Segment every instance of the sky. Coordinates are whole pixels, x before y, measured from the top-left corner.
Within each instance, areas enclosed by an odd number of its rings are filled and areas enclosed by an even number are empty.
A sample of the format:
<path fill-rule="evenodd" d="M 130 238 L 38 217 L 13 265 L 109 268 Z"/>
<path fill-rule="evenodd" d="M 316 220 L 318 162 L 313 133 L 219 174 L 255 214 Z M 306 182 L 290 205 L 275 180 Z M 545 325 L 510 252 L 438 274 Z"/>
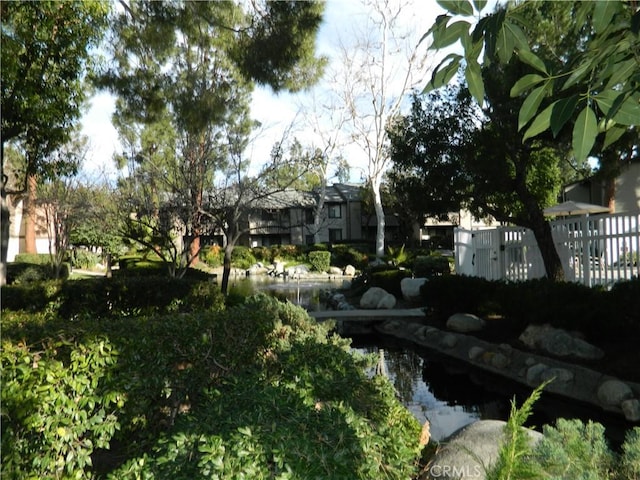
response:
<path fill-rule="evenodd" d="M 248 153 L 258 163 L 266 160 L 273 144 L 281 138 L 283 130 L 293 122 L 299 123 L 301 116 L 301 110 L 311 97 L 309 91 L 296 94 L 281 93 L 277 95 L 273 94 L 269 88 L 256 88 L 252 98 L 252 117 L 261 122 L 264 127 Z M 120 147 L 117 133 L 110 120 L 114 110 L 114 99 L 109 93 L 99 92 L 91 98 L 89 107 L 82 119 L 82 131 L 89 139 L 89 151 L 84 170 L 88 175 L 96 175 L 102 172 L 113 178 L 117 173 L 112 159 L 113 155 Z M 348 41 L 349 33 L 366 22 L 368 17 L 359 0 L 328 0 L 326 4 L 324 18 L 316 43 L 319 54 L 327 55 L 330 59 L 335 56 L 337 41 L 340 37 Z M 409 28 L 414 27 L 419 37 L 430 28 L 436 16 L 444 12 L 434 0 L 415 0 L 408 16 Z M 358 157 L 361 153 L 354 151 L 346 153 L 349 162 L 353 164 L 352 180 L 358 179 L 366 161 Z M 299 132 L 301 141 L 314 142 L 311 137 Z M 327 86 L 322 81 L 315 88 L 320 91 Z"/>

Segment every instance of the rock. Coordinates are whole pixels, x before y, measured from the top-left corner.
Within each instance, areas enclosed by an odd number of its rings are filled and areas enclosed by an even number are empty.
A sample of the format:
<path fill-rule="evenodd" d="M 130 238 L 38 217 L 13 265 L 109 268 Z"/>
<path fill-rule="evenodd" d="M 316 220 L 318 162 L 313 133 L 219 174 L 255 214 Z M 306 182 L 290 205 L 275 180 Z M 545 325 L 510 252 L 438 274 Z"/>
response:
<path fill-rule="evenodd" d="M 360 300 L 360 307 L 364 309 L 375 309 L 380 299 L 383 295 L 388 293 L 385 290 L 379 287 L 370 287 L 362 296 Z"/>
<path fill-rule="evenodd" d="M 482 319 L 472 314 L 457 313 L 449 317 L 446 323 L 447 328 L 456 332 L 463 333 L 474 332 L 482 330 L 485 326 L 485 321 Z"/>
<path fill-rule="evenodd" d="M 396 303 L 396 299 L 394 295 L 385 292 L 385 294 L 380 298 L 378 303 L 376 307 L 376 309 L 392 309 L 395 307 Z"/>
<path fill-rule="evenodd" d="M 563 368 L 555 368 L 550 368 L 546 369 L 540 373 L 540 379 L 543 381 L 553 380 L 556 383 L 568 383 L 574 380 L 574 373 L 567 369 Z"/>
<path fill-rule="evenodd" d="M 485 350 L 481 347 L 477 346 L 474 346 L 469 349 L 468 356 L 470 360 L 474 361 L 478 359 L 484 354 Z"/>
<path fill-rule="evenodd" d="M 415 301 L 420 300 L 421 296 L 420 288 L 426 283 L 427 279 L 425 278 L 403 278 L 401 281 L 401 289 L 404 300 L 409 301 Z"/>
<path fill-rule="evenodd" d="M 533 384 L 537 385 L 540 381 L 540 376 L 541 378 L 542 373 L 548 369 L 547 365 L 540 363 L 531 366 L 527 369 L 526 374 L 526 379 L 529 384 Z"/>
<path fill-rule="evenodd" d="M 351 265 L 347 265 L 344 269 L 343 274 L 346 276 L 355 276 L 356 272 L 356 271 L 355 267 Z"/>
<path fill-rule="evenodd" d="M 620 406 L 623 401 L 633 398 L 633 393 L 630 387 L 625 383 L 616 379 L 611 379 L 602 383 L 598 389 L 597 395 L 600 402 L 606 406 Z"/>
<path fill-rule="evenodd" d="M 458 341 L 458 339 L 455 335 L 451 334 L 447 334 L 443 336 L 443 338 L 439 341 L 440 346 L 447 348 L 453 348 L 457 345 Z"/>
<path fill-rule="evenodd" d="M 328 274 L 334 276 L 342 275 L 343 273 L 342 269 L 338 268 L 340 267 L 331 266 L 330 268 L 329 266 Z"/>
<path fill-rule="evenodd" d="M 636 422 L 640 421 L 640 401 L 637 399 L 628 399 L 621 402 L 621 408 L 625 417 L 629 421 Z"/>
<path fill-rule="evenodd" d="M 340 287 L 344 290 L 348 290 L 350 289 L 352 285 L 352 281 L 350 280 L 343 280 L 342 283 L 342 287 Z"/>
<path fill-rule="evenodd" d="M 545 325 L 529 325 L 518 339 L 531 349 L 540 349 L 550 354 L 561 357 L 573 357 L 590 360 L 595 360 L 600 359 L 604 356 L 604 352 L 600 349 L 564 330 L 555 328 L 545 323 Z"/>
<path fill-rule="evenodd" d="M 396 298 L 385 290 L 379 287 L 372 287 L 365 292 L 360 299 L 360 307 L 366 309 L 376 309 L 380 310 L 385 309 L 391 309 L 396 306 Z"/>
<path fill-rule="evenodd" d="M 510 363 L 510 359 L 504 354 L 499 352 L 496 352 L 492 357 L 490 361 L 491 366 L 495 368 L 502 369 L 506 368 Z"/>
<path fill-rule="evenodd" d="M 427 468 L 427 478 L 435 480 L 452 479 L 468 479 L 481 480 L 486 479 L 485 469 L 494 464 L 497 458 L 500 445 L 504 440 L 504 432 L 505 422 L 496 420 L 482 420 L 467 426 L 453 434 L 436 453 Z M 537 442 L 543 435 L 538 432 L 528 430 L 532 443 Z"/>

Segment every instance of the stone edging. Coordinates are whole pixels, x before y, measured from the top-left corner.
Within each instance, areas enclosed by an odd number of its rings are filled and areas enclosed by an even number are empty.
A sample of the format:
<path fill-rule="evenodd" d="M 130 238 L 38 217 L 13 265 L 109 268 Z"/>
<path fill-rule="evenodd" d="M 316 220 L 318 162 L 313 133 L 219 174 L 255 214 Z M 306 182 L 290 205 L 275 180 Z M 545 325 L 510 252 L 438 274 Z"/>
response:
<path fill-rule="evenodd" d="M 496 345 L 469 335 L 446 331 L 422 324 L 395 319 L 391 319 L 375 325 L 375 329 L 380 333 L 409 341 L 465 362 L 478 368 L 497 374 L 524 385 L 534 388 L 546 380 L 555 379 L 544 389 L 552 393 L 600 407 L 606 411 L 619 415 L 632 422 L 640 422 L 640 384 L 621 380 L 581 366 L 519 350 L 507 344 Z"/>

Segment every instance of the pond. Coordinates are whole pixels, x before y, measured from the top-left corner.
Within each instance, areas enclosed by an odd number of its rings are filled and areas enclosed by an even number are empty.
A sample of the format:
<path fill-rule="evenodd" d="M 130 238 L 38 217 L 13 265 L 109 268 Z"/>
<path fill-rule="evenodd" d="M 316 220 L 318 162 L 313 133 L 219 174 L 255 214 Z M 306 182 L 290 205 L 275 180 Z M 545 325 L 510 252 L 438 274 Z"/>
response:
<path fill-rule="evenodd" d="M 460 428 L 481 419 L 507 420 L 510 411 L 513 398 L 520 406 L 531 392 L 530 388 L 475 368 L 463 362 L 449 358 L 411 343 L 380 335 L 354 336 L 351 347 L 363 353 L 378 353 L 384 361 L 384 368 L 395 388 L 400 401 L 412 412 L 421 423 L 429 420 L 431 436 L 436 441 L 444 439 Z M 620 418 L 608 415 L 603 411 L 594 407 L 577 403 L 545 392 L 536 404 L 528 426 L 539 429 L 546 424 L 554 424 L 557 418 L 578 418 L 584 421 L 592 420 L 604 424 L 610 443 L 614 446 L 622 444 L 625 433 L 632 425 Z M 342 280 L 313 281 L 295 280 L 286 281 L 261 278 L 260 282 L 255 279 L 250 280 L 256 290 L 270 291 L 310 310 L 323 309 L 319 301 L 319 294 L 322 290 L 340 288 Z"/>

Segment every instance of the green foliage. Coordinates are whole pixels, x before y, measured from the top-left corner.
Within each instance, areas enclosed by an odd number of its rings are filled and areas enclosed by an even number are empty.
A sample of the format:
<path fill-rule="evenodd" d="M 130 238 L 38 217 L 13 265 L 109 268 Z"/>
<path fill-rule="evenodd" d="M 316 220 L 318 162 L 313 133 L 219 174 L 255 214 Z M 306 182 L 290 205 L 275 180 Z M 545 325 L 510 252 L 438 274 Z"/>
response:
<path fill-rule="evenodd" d="M 34 311 L 52 310 L 68 318 L 83 316 L 95 317 L 127 315 L 146 313 L 177 312 L 183 313 L 212 310 L 218 310 L 222 307 L 224 300 L 216 285 L 211 282 L 188 278 L 178 279 L 167 277 L 125 277 L 109 278 L 101 277 L 81 279 L 67 282 L 51 281 L 25 285 L 11 285 L 3 288 L 3 309 L 15 311 L 21 310 Z"/>
<path fill-rule="evenodd" d="M 124 404 L 125 393 L 107 387 L 108 370 L 117 362 L 117 353 L 108 339 L 96 337 L 85 343 L 78 343 L 71 340 L 48 340 L 37 348 L 7 341 L 2 342 L 2 426 L 3 478 L 11 479 L 34 478 L 92 478 L 89 468 L 92 464 L 91 454 L 97 448 L 106 448 L 119 426 L 117 414 Z"/>
<path fill-rule="evenodd" d="M 542 466 L 546 478 L 552 478 L 560 480 L 597 480 L 611 477 L 614 457 L 607 444 L 604 434 L 604 428 L 601 424 L 590 421 L 586 424 L 576 419 L 565 419 L 559 418 L 554 426 L 545 426 L 543 430 L 544 436 L 536 446 L 533 458 L 535 462 Z"/>
<path fill-rule="evenodd" d="M 545 382 L 536 388 L 518 409 L 514 398 L 511 403 L 511 412 L 507 423 L 504 429 L 505 433 L 505 441 L 500 447 L 496 463 L 487 473 L 487 480 L 522 480 L 530 478 L 537 478 L 538 473 L 535 465 L 529 462 L 530 446 L 531 439 L 524 425 L 532 412 L 533 405 L 540 397 L 544 388 L 549 382 Z"/>
<path fill-rule="evenodd" d="M 95 267 L 99 263 L 100 259 L 99 255 L 95 254 L 95 253 L 88 250 L 82 249 L 77 249 L 71 254 L 72 265 L 74 268 L 85 269 L 91 269 Z"/>
<path fill-rule="evenodd" d="M 463 311 L 479 315 L 498 314 L 508 319 L 514 328 L 523 328 L 527 325 L 548 323 L 559 328 L 582 331 L 591 341 L 613 340 L 621 335 L 637 336 L 640 323 L 640 311 L 627 306 L 635 304 L 640 293 L 640 279 L 618 282 L 610 291 L 597 287 L 590 288 L 573 282 L 555 282 L 548 279 L 538 279 L 521 282 L 488 281 L 480 278 L 457 275 L 446 275 L 433 278 L 421 288 L 422 301 L 439 316 L 445 318 L 454 313 Z M 601 318 L 609 318 L 605 327 Z"/>
<path fill-rule="evenodd" d="M 232 265 L 238 268 L 243 269 L 248 269 L 257 262 L 257 261 L 250 248 L 242 246 L 235 246 L 232 252 L 231 257 L 231 261 Z"/>
<path fill-rule="evenodd" d="M 311 251 L 308 255 L 309 262 L 313 269 L 319 272 L 326 272 L 329 270 L 331 259 L 331 253 L 327 251 Z"/>
<path fill-rule="evenodd" d="M 622 447 L 621 468 L 621 472 L 624 478 L 628 480 L 640 480 L 640 427 L 634 427 L 633 429 L 627 432 L 624 443 Z"/>
<path fill-rule="evenodd" d="M 346 340 L 328 334 L 331 324 L 316 324 L 302 308 L 260 294 L 229 310 L 193 314 L 145 316 L 79 317 L 72 322 L 54 315 L 13 313 L 3 314 L 2 382 L 3 418 L 3 473 L 17 479 L 33 472 L 40 478 L 109 478 L 117 479 L 138 478 L 196 479 L 201 478 L 408 478 L 414 473 L 420 427 L 413 415 L 398 403 L 391 385 L 384 376 L 371 378 L 364 373 L 369 358 L 351 354 Z M 89 455 L 98 448 L 104 449 L 99 457 Z M 33 425 L 33 431 L 19 430 L 24 425 Z"/>
<path fill-rule="evenodd" d="M 335 244 L 331 246 L 332 259 L 332 263 L 336 266 L 343 268 L 349 265 L 353 265 L 357 270 L 362 270 L 367 266 L 368 260 L 368 245 L 348 244 Z"/>
<path fill-rule="evenodd" d="M 599 133 L 605 133 L 604 146 L 617 141 L 629 126 L 637 126 L 640 110 L 638 105 L 637 62 L 634 57 L 640 48 L 636 8 L 621 1 L 602 2 L 564 2 L 563 8 L 571 13 L 575 20 L 567 25 L 566 35 L 580 36 L 580 47 L 570 51 L 560 50 L 566 61 L 551 63 L 543 56 L 537 36 L 536 24 L 531 24 L 523 13 L 529 6 L 529 2 L 516 2 L 481 18 L 486 2 L 473 3 L 478 10 L 474 12 L 470 2 L 442 2 L 443 7 L 449 11 L 447 15 L 441 15 L 426 35 L 433 38 L 432 49 L 447 47 L 460 41 L 465 55 L 449 54 L 434 71 L 428 88 L 437 88 L 449 82 L 463 59 L 466 63 L 465 76 L 472 95 L 481 105 L 484 101 L 484 84 L 479 65 L 479 55 L 484 52 L 485 62 L 508 64 L 514 56 L 528 67 L 510 90 L 513 97 L 529 92 L 520 109 L 519 130 L 525 130 L 524 139 L 538 135 L 549 129 L 554 135 L 573 118 L 573 152 L 578 159 L 586 158 L 591 151 Z M 470 18 L 449 23 L 454 14 L 461 14 Z M 542 98 L 551 96 L 551 102 L 542 103 Z M 475 17 L 480 19 L 474 26 Z M 467 7 L 463 12 L 460 5 Z"/>
<path fill-rule="evenodd" d="M 200 254 L 200 259 L 206 263 L 209 266 L 213 268 L 219 267 L 223 265 L 223 259 L 224 253 L 220 246 L 215 245 L 207 248 L 203 250 Z"/>
<path fill-rule="evenodd" d="M 53 279 L 56 278 L 55 270 L 51 263 L 51 257 L 47 254 L 17 254 L 15 262 L 7 264 L 7 284 L 25 284 Z M 70 271 L 70 266 L 67 262 L 60 264 L 60 272 L 57 278 L 65 279 L 69 277 Z"/>
<path fill-rule="evenodd" d="M 14 262 L 17 263 L 23 263 L 41 265 L 49 265 L 51 262 L 51 258 L 49 254 L 36 254 L 20 253 L 16 254 Z"/>
<path fill-rule="evenodd" d="M 369 272 L 365 274 L 368 279 L 368 287 L 379 287 L 399 298 L 403 297 L 400 284 L 403 278 L 409 278 L 413 275 L 410 270 L 402 269 L 385 265 L 374 268 Z"/>
<path fill-rule="evenodd" d="M 388 252 L 387 256 L 389 261 L 395 266 L 405 266 L 410 258 L 410 254 L 405 249 L 405 245 L 403 245 L 399 248 L 397 248 L 390 246 L 387 248 Z"/>
<path fill-rule="evenodd" d="M 428 256 L 419 256 L 415 258 L 413 265 L 413 273 L 416 278 L 430 278 L 434 276 L 447 275 L 451 273 L 451 268 L 449 259 L 439 254 L 433 254 Z"/>

